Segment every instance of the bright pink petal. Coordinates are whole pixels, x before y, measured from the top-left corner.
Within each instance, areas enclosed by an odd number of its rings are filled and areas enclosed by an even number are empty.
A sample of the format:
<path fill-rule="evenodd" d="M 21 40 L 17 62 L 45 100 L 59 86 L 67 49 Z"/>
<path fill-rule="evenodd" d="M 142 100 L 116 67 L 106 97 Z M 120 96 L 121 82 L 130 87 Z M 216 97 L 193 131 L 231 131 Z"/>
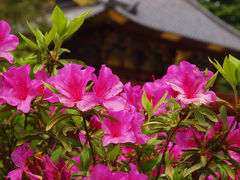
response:
<path fill-rule="evenodd" d="M 144 174 L 139 174 L 139 173 L 136 166 L 133 164 L 131 164 L 129 165 L 131 169 L 128 180 L 137 180 L 135 179 L 140 180 L 148 180 L 148 176 Z"/>
<path fill-rule="evenodd" d="M 11 29 L 9 25 L 6 21 L 0 21 L 0 57 L 1 57 L 7 60 L 8 62 L 13 63 L 13 57 L 8 51 L 15 50 L 19 42 L 19 38 L 18 40 L 17 36 L 9 34 Z"/>
<path fill-rule="evenodd" d="M 109 99 L 107 99 L 103 102 L 103 106 L 107 108 L 108 110 L 113 111 L 120 111 L 125 109 L 126 107 L 126 101 L 122 98 L 118 96 L 115 96 Z"/>
<path fill-rule="evenodd" d="M 33 155 L 34 154 L 32 149 L 30 146 L 27 152 L 26 150 L 26 146 L 30 144 L 28 143 L 26 143 L 24 144 L 16 149 L 16 150 L 11 153 L 11 158 L 15 165 L 20 168 L 24 168 L 24 166 L 26 159 Z"/>
<path fill-rule="evenodd" d="M 0 57 L 6 59 L 9 63 L 13 64 L 13 55 L 11 53 L 3 51 L 0 51 Z"/>
<path fill-rule="evenodd" d="M 22 178 L 23 169 L 16 169 L 11 171 L 10 171 L 6 177 L 6 178 L 10 178 L 10 180 L 21 180 Z"/>
<path fill-rule="evenodd" d="M 97 103 L 96 99 L 94 95 L 89 93 L 86 93 L 83 97 L 83 99 L 82 100 L 77 102 L 77 106 L 79 110 L 84 111 L 90 110 L 90 109 L 94 108 L 97 104 Z"/>

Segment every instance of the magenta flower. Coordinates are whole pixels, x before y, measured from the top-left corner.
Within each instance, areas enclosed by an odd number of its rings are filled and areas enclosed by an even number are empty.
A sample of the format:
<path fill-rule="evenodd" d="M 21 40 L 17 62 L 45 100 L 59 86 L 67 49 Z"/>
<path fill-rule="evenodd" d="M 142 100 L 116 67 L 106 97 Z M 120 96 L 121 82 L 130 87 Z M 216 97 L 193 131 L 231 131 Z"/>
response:
<path fill-rule="evenodd" d="M 97 164 L 94 169 L 94 170 L 91 175 L 92 177 L 90 178 L 86 177 L 81 180 L 137 180 L 135 179 L 143 180 L 147 180 L 148 178 L 147 176 L 143 174 L 139 174 L 139 173 L 135 165 L 131 164 L 130 163 L 130 168 L 131 170 L 129 174 L 128 174 L 124 172 L 116 172 L 112 173 L 109 168 L 109 167 L 106 166 L 101 164 Z"/>
<path fill-rule="evenodd" d="M 112 74 L 112 70 L 104 65 L 102 65 L 98 79 L 94 74 L 93 77 L 93 82 L 96 84 L 93 86 L 93 90 L 96 96 L 98 103 L 110 110 L 113 111 L 119 111 L 124 109 L 126 102 L 120 96 L 116 96 L 122 91 L 123 87 L 123 85 L 118 76 Z"/>
<path fill-rule="evenodd" d="M 3 76 L 0 76 L 0 92 L 2 91 L 3 85 L 3 80 L 4 80 Z M 1 93 L 0 94 L 0 105 L 1 105 L 5 102 L 4 99 L 1 98 Z"/>
<path fill-rule="evenodd" d="M 45 101 L 46 100 L 52 103 L 55 102 L 59 101 L 58 100 L 57 96 L 45 86 L 42 82 L 43 81 L 47 83 L 51 82 L 50 81 L 50 77 L 46 72 L 43 67 L 43 69 L 41 70 L 39 70 L 34 76 L 38 79 L 34 79 L 33 81 L 33 85 L 35 88 L 37 98 L 38 97 L 43 97 Z"/>
<path fill-rule="evenodd" d="M 101 122 L 97 116 L 95 115 L 93 115 L 90 119 L 90 126 L 91 130 L 93 130 L 95 132 L 99 130 L 99 128 L 100 130 L 102 125 Z"/>
<path fill-rule="evenodd" d="M 117 144 L 118 143 L 128 143 L 126 142 L 133 143 L 144 144 L 150 138 L 144 134 L 142 134 L 142 125 L 144 120 L 144 116 L 141 114 L 137 112 L 117 111 L 119 112 L 110 112 L 109 115 L 115 118 L 121 122 L 118 122 L 111 120 L 107 118 L 104 118 L 104 122 L 102 126 L 102 128 L 108 133 L 103 136 L 103 141 L 102 139 L 103 146 L 105 146 L 111 143 Z"/>
<path fill-rule="evenodd" d="M 143 109 L 141 101 L 142 96 L 143 92 L 143 91 L 139 85 L 135 86 L 132 87 L 130 82 L 129 82 L 124 85 L 124 91 L 125 92 L 121 93 L 121 97 L 125 99 L 128 104 L 130 110 L 135 110 L 139 112 L 140 111 Z"/>
<path fill-rule="evenodd" d="M 133 164 L 128 165 L 130 166 L 131 170 L 127 179 L 126 177 L 126 180 L 137 180 L 135 179 L 140 180 L 147 180 L 148 178 L 148 176 L 144 174 L 139 174 L 139 173 L 136 166 Z M 124 180 L 123 178 L 122 180 Z"/>
<path fill-rule="evenodd" d="M 32 100 L 35 96 L 35 92 L 33 84 L 33 81 L 30 80 L 30 75 L 29 77 L 31 67 L 29 65 L 25 65 L 18 68 L 14 67 L 10 67 L 12 68 L 7 72 L 3 72 L 3 84 L 2 90 L 0 93 L 0 98 L 1 98 L 9 104 L 13 106 L 17 106 L 17 109 L 23 111 L 21 112 L 27 113 L 30 109 L 31 102 Z"/>
<path fill-rule="evenodd" d="M 54 162 L 50 159 L 50 158 L 47 154 L 44 158 L 43 156 L 43 170 L 44 168 L 42 179 L 45 180 L 52 180 L 56 179 L 67 180 L 71 179 L 71 174 L 66 165 L 64 160 L 61 158 L 60 157 L 55 166 Z"/>
<path fill-rule="evenodd" d="M 0 20 L 0 58 L 2 58 L 6 59 L 9 63 L 13 63 L 13 58 L 12 54 L 7 51 L 15 50 L 19 42 L 19 40 L 16 35 L 9 34 L 11 29 L 11 28 L 7 22 L 2 20 L 1 22 Z"/>
<path fill-rule="evenodd" d="M 30 146 L 27 152 L 26 150 L 26 146 L 30 144 L 28 143 L 26 143 L 19 147 L 14 151 L 11 154 L 11 158 L 13 162 L 13 163 L 19 168 L 11 171 L 10 171 L 6 177 L 6 178 L 10 178 L 12 180 L 20 180 L 22 179 L 22 175 L 23 173 L 31 180 L 39 180 L 41 179 L 37 176 L 31 173 L 28 168 L 26 164 L 26 160 L 31 156 L 34 154 L 32 149 Z"/>
<path fill-rule="evenodd" d="M 147 96 L 148 100 L 153 102 L 153 110 L 160 100 L 169 89 L 167 85 L 158 80 L 157 80 L 153 82 L 148 82 L 143 85 L 143 91 L 145 91 Z M 164 112 L 165 114 L 166 110 L 165 108 L 166 104 L 164 103 L 158 107 L 154 113 L 156 115 L 162 112 Z M 168 98 L 170 97 L 169 93 L 166 98 Z"/>
<path fill-rule="evenodd" d="M 196 66 L 185 61 L 182 61 L 179 66 L 173 65 L 170 66 L 167 73 L 163 78 L 162 80 L 171 87 L 172 90 L 175 91 L 173 97 L 176 96 L 176 100 L 180 102 L 183 105 L 192 104 L 192 103 L 197 105 L 202 104 L 207 104 L 213 101 L 217 100 L 215 93 L 211 91 L 206 91 L 205 93 L 205 87 L 207 82 L 213 75 L 214 74 L 210 71 L 209 70 L 207 76 L 206 73 L 199 70 Z"/>
<path fill-rule="evenodd" d="M 60 69 L 57 74 L 53 77 L 51 78 L 50 83 L 62 94 L 58 94 L 59 101 L 65 105 L 67 107 L 72 107 L 76 105 L 80 111 L 86 111 L 92 108 L 96 105 L 97 105 L 97 102 L 93 93 L 87 92 L 86 93 L 86 89 L 87 83 L 91 80 L 94 69 L 94 68 L 87 66 L 86 69 L 82 69 L 83 66 L 70 63 L 66 64 L 65 64 L 64 68 Z"/>
<path fill-rule="evenodd" d="M 101 164 L 97 164 L 94 169 L 94 170 L 91 175 L 92 177 L 90 178 L 86 177 L 81 180 L 114 180 L 113 177 L 113 175 L 110 170 L 109 167 L 106 166 Z"/>

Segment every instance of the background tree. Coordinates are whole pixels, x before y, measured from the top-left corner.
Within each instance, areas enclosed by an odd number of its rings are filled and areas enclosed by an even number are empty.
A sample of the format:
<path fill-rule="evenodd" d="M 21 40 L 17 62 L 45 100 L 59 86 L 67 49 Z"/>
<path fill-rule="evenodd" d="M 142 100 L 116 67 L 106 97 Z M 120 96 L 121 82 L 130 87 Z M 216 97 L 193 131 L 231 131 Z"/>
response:
<path fill-rule="evenodd" d="M 239 0 L 198 0 L 199 3 L 204 7 L 209 10 L 217 16 L 226 22 L 230 24 L 239 30 L 240 30 L 240 5 Z"/>
<path fill-rule="evenodd" d="M 42 26 L 40 27 L 46 28 L 46 20 L 44 15 L 46 12 L 46 8 L 52 6 L 54 2 L 54 0 L 40 0 L 42 1 L 36 0 L 1 0 L 0 11 L 0 20 L 6 20 L 11 25 L 13 33 L 18 33 L 19 31 L 23 32 L 26 27 L 26 19 L 36 24 L 38 24 Z"/>

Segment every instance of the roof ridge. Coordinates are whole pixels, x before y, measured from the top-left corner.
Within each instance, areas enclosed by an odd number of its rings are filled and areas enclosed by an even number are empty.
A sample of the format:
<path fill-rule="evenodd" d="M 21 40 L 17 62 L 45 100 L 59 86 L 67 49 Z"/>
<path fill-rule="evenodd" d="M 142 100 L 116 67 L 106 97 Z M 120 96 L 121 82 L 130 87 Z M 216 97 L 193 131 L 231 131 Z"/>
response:
<path fill-rule="evenodd" d="M 232 33 L 240 38 L 240 31 L 239 31 L 236 29 L 231 25 L 227 23 L 215 15 L 211 12 L 201 6 L 197 1 L 198 0 L 183 0 L 188 3 L 192 6 L 197 10 L 204 14 L 206 16 L 215 23 L 223 28 L 228 31 Z"/>

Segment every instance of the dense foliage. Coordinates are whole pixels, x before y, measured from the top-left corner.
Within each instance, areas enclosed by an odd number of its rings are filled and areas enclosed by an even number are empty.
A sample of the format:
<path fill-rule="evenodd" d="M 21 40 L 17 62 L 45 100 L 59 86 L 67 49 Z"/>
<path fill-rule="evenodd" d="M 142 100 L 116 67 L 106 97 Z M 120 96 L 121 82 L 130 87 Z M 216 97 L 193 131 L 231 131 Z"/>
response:
<path fill-rule="evenodd" d="M 10 33 L 10 25 L 5 21 L 0 21 L 0 59 L 1 63 L 0 88 L 0 154 L 0 175 L 13 180 L 18 179 L 44 180 L 55 179 L 66 180 L 70 179 L 97 180 L 141 180 L 154 179 L 185 180 L 212 179 L 239 179 L 240 169 L 240 130 L 238 125 L 240 118 L 240 113 L 239 99 L 236 88 L 240 81 L 240 61 L 232 56 L 226 57 L 222 66 L 216 61 L 210 60 L 217 70 L 215 74 L 207 70 L 201 71 L 194 65 L 184 61 L 178 65 L 171 65 L 165 76 L 152 82 L 147 82 L 142 86 L 132 86 L 130 82 L 123 84 L 117 76 L 106 65 L 102 65 L 99 72 L 82 62 L 74 59 L 61 59 L 61 54 L 70 51 L 61 47 L 63 42 L 80 28 L 89 12 L 85 12 L 70 22 L 57 6 L 52 13 L 53 26 L 49 32 L 44 33 L 28 24 L 28 25 L 36 40 L 32 41 L 20 33 L 21 36 L 33 52 L 26 59 L 14 59 L 10 51 L 16 48 L 18 44 L 18 38 Z M 232 87 L 235 97 L 235 105 L 231 104 L 219 98 L 210 90 L 219 72 Z M 213 102 L 221 104 L 218 114 L 212 111 L 208 105 Z M 228 112 L 229 108 L 234 113 L 230 117 Z"/>

